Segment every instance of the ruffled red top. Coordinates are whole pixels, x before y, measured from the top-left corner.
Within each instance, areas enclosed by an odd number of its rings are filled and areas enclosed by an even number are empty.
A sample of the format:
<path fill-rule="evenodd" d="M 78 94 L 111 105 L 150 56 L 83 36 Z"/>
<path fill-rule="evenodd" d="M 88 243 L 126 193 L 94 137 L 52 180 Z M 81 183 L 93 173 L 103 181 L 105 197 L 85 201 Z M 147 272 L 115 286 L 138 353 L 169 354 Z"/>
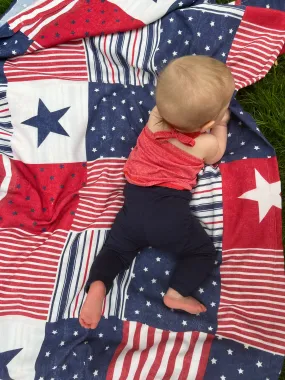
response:
<path fill-rule="evenodd" d="M 183 151 L 172 144 L 168 140 L 172 138 L 176 138 L 185 145 L 191 146 L 195 146 L 195 138 L 199 136 L 201 132 L 195 133 L 181 133 L 175 130 L 155 132 L 154 134 L 146 125 L 138 138 L 136 147 L 132 151 L 124 167 L 124 171 L 126 178 L 129 183 L 144 187 L 155 186 L 159 186 L 183 190 L 190 190 L 196 185 L 197 179 L 197 175 L 204 166 L 204 161 Z"/>

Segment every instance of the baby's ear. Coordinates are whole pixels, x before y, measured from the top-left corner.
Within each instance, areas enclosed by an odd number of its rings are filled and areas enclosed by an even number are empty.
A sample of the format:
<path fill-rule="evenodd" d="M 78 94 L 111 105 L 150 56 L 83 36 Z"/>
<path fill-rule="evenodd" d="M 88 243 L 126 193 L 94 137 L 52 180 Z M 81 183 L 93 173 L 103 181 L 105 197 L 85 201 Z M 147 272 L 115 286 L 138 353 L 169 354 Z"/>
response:
<path fill-rule="evenodd" d="M 203 133 L 210 129 L 214 126 L 215 122 L 216 121 L 211 120 L 213 121 L 210 121 L 203 125 L 200 129 L 201 132 Z"/>

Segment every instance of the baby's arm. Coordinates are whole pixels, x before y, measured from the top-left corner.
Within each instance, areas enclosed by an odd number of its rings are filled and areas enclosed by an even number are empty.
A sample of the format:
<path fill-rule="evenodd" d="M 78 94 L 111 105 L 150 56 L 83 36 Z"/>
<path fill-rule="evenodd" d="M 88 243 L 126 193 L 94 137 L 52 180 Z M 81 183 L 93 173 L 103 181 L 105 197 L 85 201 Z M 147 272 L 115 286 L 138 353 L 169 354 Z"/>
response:
<path fill-rule="evenodd" d="M 230 112 L 227 110 L 224 116 L 221 121 L 214 126 L 211 131 L 211 139 L 209 142 L 211 146 L 209 146 L 209 149 L 205 156 L 204 160 L 206 164 L 214 164 L 220 160 L 224 154 L 226 149 L 227 139 L 227 124 L 229 120 L 230 116 Z"/>

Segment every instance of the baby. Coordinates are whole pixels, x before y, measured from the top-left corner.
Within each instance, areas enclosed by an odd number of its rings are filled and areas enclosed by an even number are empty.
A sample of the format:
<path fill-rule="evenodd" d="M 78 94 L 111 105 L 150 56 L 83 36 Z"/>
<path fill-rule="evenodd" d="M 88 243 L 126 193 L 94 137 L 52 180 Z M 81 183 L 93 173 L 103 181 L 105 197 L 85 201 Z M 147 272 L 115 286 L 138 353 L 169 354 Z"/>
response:
<path fill-rule="evenodd" d="M 128 268 L 139 251 L 148 246 L 175 254 L 177 261 L 175 269 L 170 280 L 170 286 L 163 299 L 165 305 L 170 308 L 183 310 L 192 314 L 205 312 L 207 308 L 191 295 L 210 273 L 214 265 L 216 253 L 213 243 L 199 222 L 190 212 L 189 203 L 191 199 L 191 191 L 197 181 L 197 175 L 205 164 L 214 164 L 221 159 L 226 149 L 227 133 L 227 123 L 229 119 L 228 106 L 234 91 L 234 81 L 230 70 L 221 62 L 205 56 L 187 56 L 171 61 L 159 76 L 156 92 L 156 106 L 152 111 L 148 121 L 126 163 L 124 171 L 127 182 L 124 192 L 125 198 L 124 205 L 118 214 L 101 252 L 95 259 L 92 265 L 86 287 L 87 296 L 80 313 L 79 321 L 83 327 L 95 329 L 100 321 L 104 299 L 112 286 L 113 281 L 118 274 Z"/>

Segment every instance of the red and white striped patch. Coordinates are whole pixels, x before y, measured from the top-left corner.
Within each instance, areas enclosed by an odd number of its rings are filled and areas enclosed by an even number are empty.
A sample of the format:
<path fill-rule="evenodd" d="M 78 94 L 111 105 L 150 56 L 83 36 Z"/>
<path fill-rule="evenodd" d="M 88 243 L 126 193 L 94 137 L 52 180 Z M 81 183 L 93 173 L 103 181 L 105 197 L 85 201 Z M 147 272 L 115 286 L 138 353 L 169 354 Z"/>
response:
<path fill-rule="evenodd" d="M 82 40 L 76 40 L 50 48 L 36 51 L 32 54 L 28 54 L 23 56 L 12 58 L 6 61 L 4 68 L 4 72 L 7 78 L 8 82 L 15 82 L 48 79 L 60 79 L 80 81 L 88 81 L 88 75 L 84 45 Z M 37 45 L 33 49 L 38 49 Z M 32 49 L 32 44 L 29 49 Z"/>
<path fill-rule="evenodd" d="M 13 17 L 8 21 L 11 29 L 15 32 L 20 30 L 25 34 L 31 39 L 36 36 L 39 31 L 54 20 L 55 20 L 61 15 L 70 11 L 75 5 L 79 0 L 68 1 L 58 0 L 40 0 L 33 5 L 24 10 Z"/>
<path fill-rule="evenodd" d="M 235 80 L 237 90 L 252 84 L 264 77 L 268 72 L 279 55 L 282 48 L 285 42 L 285 21 L 284 12 L 258 8 L 246 7 L 246 11 L 236 34 L 226 62 L 228 66 L 231 70 Z M 273 12 L 272 16 L 267 12 Z M 257 19 L 260 25 L 256 24 Z"/>
<path fill-rule="evenodd" d="M 11 315 L 20 315 L 27 316 L 32 318 L 45 320 L 48 314 L 50 300 L 54 286 L 58 263 L 67 235 L 67 231 L 59 230 L 49 233 L 44 233 L 40 235 L 33 235 L 18 229 L 1 229 L 0 236 L 0 316 Z"/>
<path fill-rule="evenodd" d="M 153 379 L 178 380 L 191 379 L 202 380 L 204 376 L 205 371 L 213 338 L 213 336 L 201 332 L 171 332 L 158 329 L 136 322 L 124 322 L 123 331 L 123 338 L 114 355 L 110 364 L 106 378 L 108 380 L 113 380 L 117 379 L 124 380 Z"/>
<path fill-rule="evenodd" d="M 73 223 L 71 228 L 76 231 L 82 231 L 88 228 L 110 228 L 118 212 L 121 208 L 124 200 L 123 191 L 125 180 L 123 172 L 123 168 L 126 161 L 125 159 L 110 159 L 100 159 L 93 161 L 87 163 L 87 183 L 79 192 L 79 201 Z"/>
<path fill-rule="evenodd" d="M 223 262 L 220 269 L 221 277 L 221 293 L 220 304 L 218 314 L 218 327 L 217 334 L 226 338 L 232 339 L 251 346 L 283 355 L 285 354 L 285 312 L 283 307 L 285 299 L 284 259 L 282 250 L 251 248 L 241 249 L 231 249 L 223 251 Z"/>

